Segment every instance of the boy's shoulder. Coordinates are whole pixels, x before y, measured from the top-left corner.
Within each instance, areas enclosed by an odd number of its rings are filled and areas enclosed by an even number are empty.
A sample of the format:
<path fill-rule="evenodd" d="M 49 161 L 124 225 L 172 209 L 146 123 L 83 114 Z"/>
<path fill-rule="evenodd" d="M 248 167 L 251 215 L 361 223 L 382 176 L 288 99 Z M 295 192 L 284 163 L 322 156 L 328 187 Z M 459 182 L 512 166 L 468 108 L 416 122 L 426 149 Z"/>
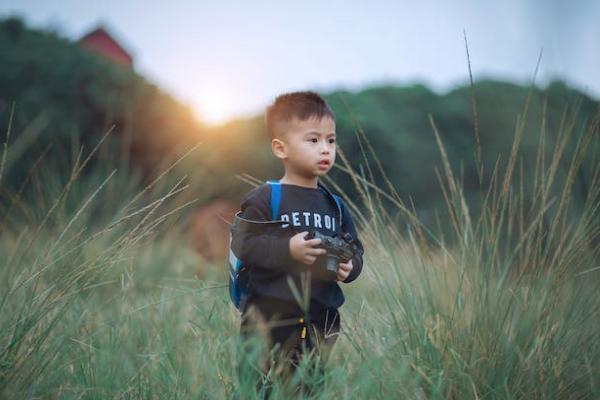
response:
<path fill-rule="evenodd" d="M 269 198 L 271 190 L 268 183 L 265 183 L 256 187 L 255 187 L 246 193 L 243 197 L 241 202 L 244 203 L 250 201 L 263 201 L 263 202 Z"/>

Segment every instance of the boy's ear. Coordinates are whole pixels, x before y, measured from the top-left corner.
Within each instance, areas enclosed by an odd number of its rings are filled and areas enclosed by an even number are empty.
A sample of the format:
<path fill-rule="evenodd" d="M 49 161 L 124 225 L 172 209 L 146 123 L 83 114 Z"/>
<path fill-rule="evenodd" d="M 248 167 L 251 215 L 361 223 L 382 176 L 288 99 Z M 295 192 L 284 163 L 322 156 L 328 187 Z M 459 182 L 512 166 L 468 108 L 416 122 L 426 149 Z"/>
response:
<path fill-rule="evenodd" d="M 286 145 L 282 140 L 278 139 L 273 139 L 271 142 L 272 150 L 276 157 L 277 157 L 283 160 L 287 158 L 287 149 Z"/>

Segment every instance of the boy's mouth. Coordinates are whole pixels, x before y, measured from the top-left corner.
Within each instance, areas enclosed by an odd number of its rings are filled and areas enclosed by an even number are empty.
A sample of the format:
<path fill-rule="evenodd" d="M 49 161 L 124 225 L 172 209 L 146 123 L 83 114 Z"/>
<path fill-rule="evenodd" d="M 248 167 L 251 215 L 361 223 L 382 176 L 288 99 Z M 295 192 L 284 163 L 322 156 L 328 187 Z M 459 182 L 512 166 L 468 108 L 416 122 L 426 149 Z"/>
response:
<path fill-rule="evenodd" d="M 318 162 L 318 165 L 321 166 L 328 166 L 330 165 L 330 161 L 328 160 L 322 160 Z"/>

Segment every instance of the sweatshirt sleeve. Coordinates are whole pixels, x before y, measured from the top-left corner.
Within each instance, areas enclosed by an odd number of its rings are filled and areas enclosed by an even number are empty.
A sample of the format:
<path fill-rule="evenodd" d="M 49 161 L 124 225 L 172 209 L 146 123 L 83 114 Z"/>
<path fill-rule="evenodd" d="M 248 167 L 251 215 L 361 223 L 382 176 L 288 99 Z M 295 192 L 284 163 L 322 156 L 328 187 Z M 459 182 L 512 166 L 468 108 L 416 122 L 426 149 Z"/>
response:
<path fill-rule="evenodd" d="M 290 264 L 295 262 L 291 257 L 289 246 L 290 237 L 289 233 L 280 231 L 260 232 L 241 229 L 237 229 L 232 225 L 231 229 L 232 239 L 231 247 L 235 254 L 245 263 L 267 269 L 278 270 L 287 270 Z M 271 220 L 270 200 L 270 192 L 269 188 L 260 187 L 249 192 L 244 198 L 241 204 L 241 216 L 246 219 L 260 221 L 267 221 Z"/>
<path fill-rule="evenodd" d="M 343 282 L 345 283 L 349 283 L 355 280 L 359 276 L 362 271 L 363 263 L 363 259 L 364 249 L 361 241 L 359 240 L 357 232 L 351 215 L 344 204 L 342 206 L 342 231 L 350 233 L 358 247 L 359 251 L 356 253 L 352 259 L 353 268 L 349 275 Z"/>

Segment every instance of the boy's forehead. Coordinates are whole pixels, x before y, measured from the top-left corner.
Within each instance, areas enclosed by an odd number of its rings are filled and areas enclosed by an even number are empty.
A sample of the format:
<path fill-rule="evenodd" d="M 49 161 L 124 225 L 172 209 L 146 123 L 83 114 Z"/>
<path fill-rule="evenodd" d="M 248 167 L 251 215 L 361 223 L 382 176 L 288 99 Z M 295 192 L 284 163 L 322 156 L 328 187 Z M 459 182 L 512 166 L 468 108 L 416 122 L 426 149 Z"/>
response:
<path fill-rule="evenodd" d="M 315 132 L 323 133 L 324 134 L 335 133 L 335 122 L 330 116 L 325 116 L 319 119 L 319 118 L 314 117 L 302 120 L 295 117 L 290 121 L 293 128 L 295 130 L 302 133 Z"/>

